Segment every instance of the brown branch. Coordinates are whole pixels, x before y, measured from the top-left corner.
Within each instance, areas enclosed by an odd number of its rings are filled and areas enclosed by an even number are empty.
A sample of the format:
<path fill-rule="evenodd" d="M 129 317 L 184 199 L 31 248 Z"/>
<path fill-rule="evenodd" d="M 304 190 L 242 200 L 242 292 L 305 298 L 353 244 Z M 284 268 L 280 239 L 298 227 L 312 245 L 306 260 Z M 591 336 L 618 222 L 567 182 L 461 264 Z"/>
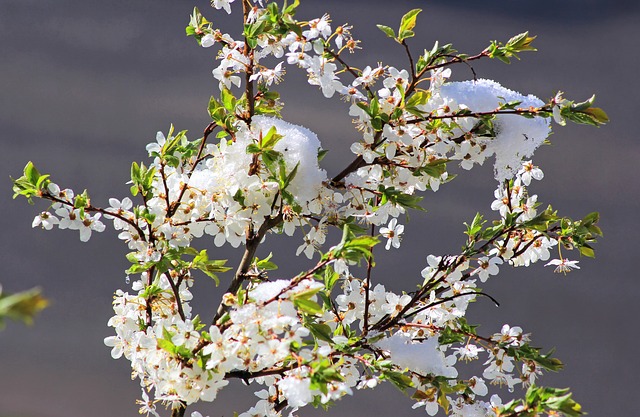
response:
<path fill-rule="evenodd" d="M 242 259 L 230 284 L 226 292 L 234 294 L 238 291 L 242 284 L 250 267 L 258 247 L 262 239 L 269 230 L 279 225 L 283 220 L 282 213 L 275 217 L 266 217 L 264 222 L 256 233 L 250 230 L 247 237 L 245 249 Z M 228 308 L 225 305 L 221 303 L 213 320 L 213 325 L 224 315 Z"/>
<path fill-rule="evenodd" d="M 454 64 L 459 63 L 468 63 L 468 61 L 478 60 L 482 58 L 489 57 L 489 54 L 486 50 L 476 55 L 465 58 L 459 56 L 455 56 L 451 59 L 445 62 L 440 64 L 432 65 L 425 67 L 421 73 L 422 74 L 426 72 Z"/>
<path fill-rule="evenodd" d="M 365 287 L 365 302 L 364 311 L 363 334 L 365 337 L 368 333 L 369 329 L 369 306 L 370 302 L 369 295 L 369 291 L 371 284 L 371 274 L 373 262 L 373 256 L 372 252 L 374 247 L 371 245 L 370 250 L 371 253 L 367 260 L 367 274 L 364 287 Z M 375 226 L 373 223 L 371 226 L 371 236 L 375 236 Z"/>
<path fill-rule="evenodd" d="M 295 369 L 299 368 L 302 364 L 295 362 L 288 366 L 273 368 L 253 372 L 247 371 L 231 371 L 226 373 L 224 377 L 226 379 L 241 379 L 247 381 L 255 378 L 273 375 L 282 375 L 286 372 Z"/>
<path fill-rule="evenodd" d="M 406 319 L 420 313 L 421 312 L 428 309 L 445 303 L 456 299 L 463 296 L 476 296 L 480 295 L 485 296 L 489 298 L 499 307 L 499 302 L 493 297 L 483 292 L 477 291 L 471 291 L 469 292 L 461 293 L 450 296 L 421 307 L 415 310 L 404 316 L 404 319 Z"/>
<path fill-rule="evenodd" d="M 251 120 L 255 111 L 255 104 L 254 87 L 253 83 L 250 79 L 253 74 L 253 49 L 249 45 L 247 38 L 245 35 L 243 53 L 249 60 L 249 64 L 246 68 L 245 77 L 245 88 L 247 99 L 247 106 L 248 116 L 246 119 L 247 124 L 251 126 Z M 242 1 L 243 13 L 243 22 L 246 24 L 250 11 L 252 10 L 252 6 L 246 1 Z"/>
<path fill-rule="evenodd" d="M 412 55 L 408 46 L 404 39 L 403 39 L 401 43 L 404 47 L 409 60 L 410 67 L 411 71 L 412 80 L 412 84 L 416 84 L 419 78 L 416 74 L 415 69 L 414 61 Z"/>
<path fill-rule="evenodd" d="M 491 338 L 480 336 L 476 334 L 468 332 L 458 329 L 448 328 L 453 332 L 465 335 L 474 339 L 483 341 L 490 344 L 495 344 L 495 341 L 491 340 Z M 445 328 L 430 324 L 416 323 L 404 323 L 403 326 L 412 327 L 422 328 L 426 328 L 432 330 L 436 332 L 441 332 Z"/>
<path fill-rule="evenodd" d="M 169 191 L 166 179 L 165 170 L 165 166 L 164 162 L 161 162 L 160 171 L 161 176 L 163 185 L 165 192 L 165 201 L 167 209 L 167 211 L 170 209 L 171 205 L 169 198 Z"/>
<path fill-rule="evenodd" d="M 331 179 L 330 184 L 335 186 L 342 180 L 351 173 L 357 171 L 361 167 L 365 165 L 365 161 L 362 155 L 358 155 L 348 166 L 344 168 L 341 172 Z M 374 141 L 372 145 L 372 149 L 374 149 L 380 145 L 384 140 L 382 137 L 382 131 L 377 131 L 374 137 Z"/>
<path fill-rule="evenodd" d="M 200 160 L 206 141 L 208 137 L 214 130 L 216 126 L 215 122 L 211 122 L 205 129 L 203 133 L 203 137 L 201 142 L 197 156 L 187 175 L 188 178 L 190 178 Z M 186 191 L 188 184 L 184 183 L 180 191 L 178 198 L 174 202 L 167 206 L 167 218 L 171 217 L 175 214 Z M 168 201 L 168 192 L 167 194 L 167 203 Z"/>
<path fill-rule="evenodd" d="M 270 299 L 262 303 L 262 306 L 269 304 L 279 299 L 279 297 L 295 287 L 299 283 L 303 280 L 311 276 L 316 272 L 321 269 L 334 260 L 333 256 L 319 262 L 311 269 L 303 273 L 301 273 L 292 279 L 289 285 L 284 288 L 277 294 Z"/>
<path fill-rule="evenodd" d="M 146 301 L 147 326 L 149 327 L 153 325 L 152 314 L 152 300 L 150 296 L 146 298 L 145 303 Z M 152 266 L 147 272 L 147 286 L 151 286 L 153 281 L 153 276 L 155 273 L 155 266 Z"/>
<path fill-rule="evenodd" d="M 173 281 L 172 277 L 168 273 L 167 278 L 171 287 L 176 302 L 177 308 L 180 318 L 185 322 L 186 318 L 183 308 L 181 298 L 180 298 L 178 285 Z"/>
<path fill-rule="evenodd" d="M 405 318 L 405 314 L 427 295 L 431 291 L 435 289 L 446 280 L 449 274 L 446 272 L 454 270 L 463 262 L 470 257 L 480 253 L 485 253 L 488 247 L 500 237 L 506 234 L 508 235 L 513 231 L 517 229 L 515 225 L 499 231 L 480 247 L 468 249 L 464 254 L 456 256 L 456 261 L 450 264 L 443 263 L 447 258 L 443 257 L 440 262 L 437 269 L 433 274 L 431 279 L 417 291 L 410 301 L 396 316 L 392 317 L 388 315 L 385 316 L 372 326 L 372 328 L 381 331 L 387 330 L 395 325 L 401 320 Z M 441 278 L 435 279 L 439 273 L 444 273 Z M 468 278 L 471 274 L 465 274 L 462 279 Z"/>
<path fill-rule="evenodd" d="M 421 118 L 406 120 L 406 124 L 415 124 L 431 120 L 462 118 L 470 117 L 475 118 L 480 118 L 487 116 L 505 114 L 512 114 L 521 115 L 526 114 L 535 115 L 541 112 L 550 111 L 545 107 L 538 107 L 540 108 L 521 109 L 523 108 L 511 109 L 503 109 L 505 110 L 498 109 L 490 111 L 480 112 L 473 112 L 462 114 L 430 115 Z"/>

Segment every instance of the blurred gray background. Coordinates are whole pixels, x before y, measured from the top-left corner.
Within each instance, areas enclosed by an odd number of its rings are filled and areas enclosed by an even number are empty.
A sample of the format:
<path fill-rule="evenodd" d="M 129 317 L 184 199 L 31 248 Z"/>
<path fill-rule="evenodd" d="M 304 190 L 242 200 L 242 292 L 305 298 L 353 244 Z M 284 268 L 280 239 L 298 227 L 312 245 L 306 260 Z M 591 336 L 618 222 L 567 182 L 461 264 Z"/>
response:
<path fill-rule="evenodd" d="M 62 186 L 90 190 L 94 205 L 107 205 L 107 197 L 126 197 L 129 163 L 146 159 L 144 146 L 172 123 L 198 137 L 208 122 L 206 105 L 217 84 L 210 72 L 216 65 L 212 50 L 201 49 L 183 33 L 194 4 L 223 29 L 237 35 L 238 16 L 214 12 L 204 0 L 83 0 L 0 0 L 0 247 L 2 263 L 1 283 L 11 292 L 41 285 L 52 303 L 31 328 L 10 324 L 0 335 L 0 417 L 108 417 L 137 415 L 138 384 L 131 381 L 128 360 L 113 361 L 102 339 L 112 334 L 106 323 L 111 314 L 111 293 L 125 286 L 126 250 L 111 231 L 94 236 L 88 244 L 81 244 L 76 232 L 31 230 L 31 220 L 45 206 L 11 200 L 10 176 L 18 177 L 28 159 Z M 597 260 L 581 259 L 581 270 L 563 277 L 540 265 L 518 270 L 503 267 L 500 275 L 489 282 L 485 289 L 502 303 L 499 309 L 483 299 L 470 308 L 469 321 L 482 324 L 480 332 L 493 333 L 505 322 L 532 332 L 534 345 L 557 349 L 555 354 L 566 363 L 566 371 L 544 376 L 543 384 L 572 387 L 575 397 L 592 416 L 637 415 L 638 377 L 638 282 L 636 262 L 640 190 L 636 167 L 640 152 L 637 129 L 640 12 L 637 1 L 464 1 L 454 0 L 336 1 L 304 0 L 298 17 L 313 18 L 330 11 L 335 24 L 350 22 L 364 49 L 348 58 L 357 67 L 382 63 L 406 68 L 403 52 L 375 28 L 375 22 L 397 27 L 401 15 L 415 7 L 423 8 L 416 37 L 409 42 L 416 54 L 436 41 L 453 43 L 461 52 L 478 53 L 493 39 L 504 40 L 526 29 L 537 36 L 538 53 L 528 53 L 509 66 L 489 60 L 473 64 L 479 77 L 495 79 L 511 89 L 548 99 L 560 88 L 569 98 L 584 99 L 596 92 L 598 104 L 609 113 L 612 123 L 600 129 L 578 126 L 555 129 L 551 145 L 539 149 L 534 160 L 545 171 L 545 181 L 532 185 L 531 191 L 566 215 L 580 217 L 593 210 L 601 211 L 605 236 L 597 246 Z M 401 251 L 380 253 L 374 277 L 396 291 L 411 288 L 428 254 L 456 253 L 464 240 L 462 221 L 470 221 L 477 210 L 489 215 L 494 181 L 489 163 L 425 197 L 428 214 L 413 213 Z M 284 118 L 314 130 L 330 153 L 322 163 L 331 175 L 352 159 L 348 146 L 356 137 L 343 102 L 325 99 L 292 67 L 281 89 L 285 103 Z M 411 410 L 412 401 L 389 387 L 343 399 L 331 412 L 336 416 L 421 416 L 425 410 Z M 250 389 L 236 383 L 215 402 L 192 408 L 212 417 L 231 417 L 234 410 L 243 412 L 255 402 Z M 268 241 L 284 248 L 275 255 L 283 277 L 304 267 L 304 259 L 293 258 L 297 240 L 287 246 L 271 237 Z M 197 309 L 210 316 L 221 292 L 203 277 L 196 285 Z M 466 66 L 454 66 L 454 79 L 472 78 Z M 239 253 L 224 249 L 217 256 L 237 261 Z M 299 415 L 321 416 L 322 410 L 304 409 Z"/>

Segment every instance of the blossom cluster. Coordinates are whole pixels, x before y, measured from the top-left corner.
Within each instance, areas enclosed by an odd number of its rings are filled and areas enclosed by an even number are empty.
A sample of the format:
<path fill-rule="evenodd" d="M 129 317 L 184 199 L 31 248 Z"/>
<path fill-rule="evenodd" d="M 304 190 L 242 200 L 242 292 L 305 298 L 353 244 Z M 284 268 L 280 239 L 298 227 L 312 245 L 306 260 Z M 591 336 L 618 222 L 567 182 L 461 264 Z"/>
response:
<path fill-rule="evenodd" d="M 560 370 L 561 362 L 529 344 L 530 336 L 517 326 L 504 325 L 498 333 L 481 336 L 465 319 L 470 304 L 482 297 L 498 302 L 479 287 L 507 266 L 519 267 L 549 260 L 555 248 L 560 256 L 547 262 L 563 274 L 578 266 L 561 252 L 574 249 L 593 257 L 591 245 L 600 234 L 597 212 L 578 220 L 559 217 L 551 207 L 542 210 L 538 198 L 527 189 L 545 175 L 529 158 L 549 136 L 551 119 L 599 125 L 607 116 L 590 101 L 575 104 L 558 94 L 547 103 L 483 79 L 449 83 L 452 64 L 484 58 L 507 60 L 530 48 L 533 38 L 524 33 L 503 44 L 495 42 L 477 56 L 459 55 L 449 46 L 436 45 L 415 60 L 405 40 L 412 36 L 418 9 L 406 13 L 397 32 L 387 26 L 378 27 L 407 50 L 410 65 L 407 69 L 380 63 L 360 69 L 350 66 L 343 54 L 360 48 L 350 25 L 333 26 L 329 15 L 302 22 L 294 18 L 298 3 L 280 6 L 272 1 L 243 2 L 243 41 L 219 31 L 195 8 L 186 32 L 206 48 L 217 48 L 218 65 L 213 72 L 220 94 L 211 98 L 208 109 L 212 120 L 198 140 L 188 140 L 186 131 L 161 133 L 146 148 L 151 162 L 131 165 L 131 197 L 110 200 L 107 209 L 95 206 L 86 191 L 81 194 L 61 188 L 29 163 L 14 185 L 15 194 L 49 200 L 52 205 L 33 220 L 33 227 L 79 230 L 82 242 L 106 228 L 102 220 L 109 220 L 129 249 L 131 288 L 114 293 L 114 315 L 108 322 L 115 334 L 104 339 L 114 359 L 126 357 L 142 387 L 141 413 L 158 416 L 157 402 L 171 407 L 173 416 L 183 416 L 188 405 L 213 400 L 232 377 L 258 383 L 257 403 L 240 417 L 279 416 L 307 405 L 327 405 L 357 389 L 371 389 L 386 381 L 413 393 L 414 406 L 434 415 L 441 409 L 453 416 L 488 417 L 507 415 L 515 405 L 489 393 L 488 385 L 528 386 L 531 391 L 543 370 Z M 490 226 L 479 213 L 467 227 L 467 241 L 459 255 L 426 255 L 426 264 L 413 291 L 396 293 L 372 281 L 375 245 L 386 238 L 385 250 L 399 249 L 410 209 L 422 209 L 420 195 L 454 179 L 453 164 L 467 171 L 493 157 L 496 188 L 491 208 L 497 218 Z M 314 132 L 281 119 L 280 95 L 272 89 L 283 80 L 287 66 L 299 67 L 327 99 L 337 95 L 345 101 L 361 139 L 347 145 L 355 160 L 332 178 L 319 165 L 325 151 Z M 227 244 L 245 251 L 212 320 L 204 320 L 191 309 L 192 285 L 199 271 L 214 279 L 231 269 L 224 260 L 211 259 L 208 250 L 195 248 L 197 240 L 204 237 L 217 248 Z M 273 232 L 292 236 L 299 234 L 297 253 L 317 262 L 293 278 L 275 279 L 268 274 L 278 266 L 268 258 L 260 260 L 255 251 Z M 526 403 L 531 410 L 567 413 L 579 406 L 566 395 L 561 402 Z M 468 376 L 459 370 L 467 362 L 484 360 L 481 375 Z M 233 0 L 213 0 L 213 7 L 231 13 Z M 330 242 L 330 228 L 342 231 L 340 242 Z"/>
<path fill-rule="evenodd" d="M 142 274 L 142 279 L 132 283 L 134 294 L 118 290 L 114 298 L 114 315 L 107 324 L 115 329 L 116 335 L 105 338 L 105 345 L 112 347 L 112 357 L 116 359 L 123 356 L 131 362 L 134 377 L 139 377 L 145 390 L 154 392 L 155 399 L 171 403 L 191 404 L 198 401 L 213 401 L 220 389 L 228 384 L 226 377 L 235 373 L 244 372 L 248 375 L 283 365 L 291 356 L 292 345 L 299 347 L 310 332 L 303 325 L 291 299 L 301 293 L 319 290 L 319 284 L 311 280 L 304 280 L 294 285 L 288 280 L 261 283 L 250 288 L 244 305 L 234 305 L 229 314 L 229 324 L 205 326 L 198 317 L 192 317 L 189 301 L 193 298 L 189 288 L 192 279 L 183 280 L 179 288 L 180 300 L 176 300 L 168 277 L 162 274 L 152 286 L 145 285 L 146 274 Z M 291 371 L 274 385 L 272 377 L 269 385 L 281 386 L 283 399 L 297 406 L 307 405 L 299 396 L 299 390 L 283 388 L 290 386 L 293 380 L 303 379 L 304 368 L 291 366 Z M 318 353 L 308 349 L 297 353 L 310 359 L 319 354 L 328 354 L 327 349 Z M 179 302 L 184 312 L 185 320 L 177 313 Z M 149 407 L 146 411 L 155 414 L 155 407 Z M 151 315 L 147 316 L 147 309 L 151 309 Z"/>

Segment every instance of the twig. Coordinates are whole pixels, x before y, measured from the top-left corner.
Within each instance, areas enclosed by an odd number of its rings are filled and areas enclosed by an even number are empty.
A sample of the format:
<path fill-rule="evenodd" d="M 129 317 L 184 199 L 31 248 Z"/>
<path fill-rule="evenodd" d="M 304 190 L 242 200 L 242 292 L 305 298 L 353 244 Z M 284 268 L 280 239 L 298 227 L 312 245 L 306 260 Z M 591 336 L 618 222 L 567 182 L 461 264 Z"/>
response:
<path fill-rule="evenodd" d="M 373 249 L 373 245 L 370 249 L 371 253 L 367 260 L 367 274 L 365 282 L 365 300 L 364 313 L 363 332 L 363 336 L 367 336 L 369 329 L 369 306 L 370 302 L 369 297 L 369 292 L 371 280 L 371 275 L 373 260 L 373 255 L 372 253 Z M 375 236 L 375 226 L 373 223 L 371 226 L 371 236 Z"/>
<path fill-rule="evenodd" d="M 216 126 L 215 122 L 211 122 L 205 129 L 203 133 L 203 137 L 201 142 L 197 156 L 187 175 L 188 178 L 190 178 L 200 160 L 201 155 L 204 149 L 205 144 L 208 137 L 214 130 Z M 167 218 L 171 218 L 175 214 L 184 195 L 188 187 L 188 183 L 184 183 L 181 188 L 180 193 L 177 199 L 171 205 L 167 207 Z M 168 194 L 167 196 L 167 202 L 168 200 Z"/>
<path fill-rule="evenodd" d="M 241 261 L 231 282 L 226 292 L 234 294 L 238 291 L 242 283 L 246 276 L 247 271 L 249 270 L 254 257 L 261 240 L 270 229 L 279 225 L 283 220 L 282 213 L 273 218 L 267 216 L 257 233 L 248 232 L 249 236 L 247 236 L 245 251 Z M 221 303 L 213 320 L 214 325 L 224 314 L 228 308 Z"/>

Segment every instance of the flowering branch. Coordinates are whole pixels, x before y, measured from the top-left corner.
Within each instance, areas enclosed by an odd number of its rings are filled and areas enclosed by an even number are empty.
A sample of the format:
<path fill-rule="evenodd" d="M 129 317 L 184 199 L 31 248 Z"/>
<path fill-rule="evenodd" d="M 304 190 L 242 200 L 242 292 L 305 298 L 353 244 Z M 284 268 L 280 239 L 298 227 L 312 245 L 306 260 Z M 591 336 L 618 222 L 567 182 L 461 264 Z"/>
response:
<path fill-rule="evenodd" d="M 437 43 L 420 55 L 413 54 L 406 40 L 414 36 L 419 8 L 405 13 L 397 30 L 383 25 L 377 26 L 406 51 L 408 70 L 380 63 L 360 69 L 350 66 L 340 53 L 359 49 L 346 23 L 333 29 L 329 14 L 308 21 L 295 18 L 299 2 L 279 4 L 268 0 L 242 0 L 243 27 L 240 41 L 216 28 L 195 8 L 185 32 L 204 48 L 217 48 L 218 65 L 213 71 L 219 91 L 207 104 L 211 120 L 199 140 L 188 140 L 186 131 L 161 133 L 146 147 L 150 163 L 132 163 L 130 195 L 142 197 L 135 205 L 130 198 L 110 199 L 108 210 L 92 206 L 86 191 L 78 195 L 61 188 L 29 163 L 14 184 L 14 197 L 41 198 L 53 203 L 33 220 L 32 226 L 78 230 L 82 241 L 105 229 L 101 216 L 109 220 L 128 249 L 127 290 L 116 291 L 110 325 L 115 333 L 104 340 L 114 358 L 127 357 L 142 387 L 141 413 L 158 417 L 156 403 L 171 407 L 171 417 L 181 417 L 197 401 L 213 401 L 230 379 L 242 379 L 259 387 L 257 404 L 239 417 L 281 416 L 287 408 L 295 411 L 307 405 L 327 405 L 345 396 L 389 381 L 404 392 L 412 391 L 415 404 L 433 415 L 440 409 L 454 416 L 512 417 L 524 410 L 574 417 L 582 412 L 566 391 L 534 385 L 543 370 L 559 371 L 562 362 L 529 345 L 529 335 L 508 323 L 491 336 L 480 336 L 465 318 L 470 303 L 483 296 L 499 303 L 479 287 L 506 266 L 527 267 L 542 260 L 563 274 L 580 268 L 564 254 L 574 249 L 587 258 L 595 256 L 593 245 L 601 234 L 597 212 L 576 220 L 560 216 L 550 206 L 544 210 L 529 185 L 545 175 L 529 158 L 548 138 L 552 120 L 562 126 L 568 121 L 598 126 L 609 121 L 605 112 L 593 106 L 593 97 L 583 102 L 568 101 L 560 92 L 547 102 L 508 89 L 491 80 L 478 79 L 469 62 L 487 57 L 505 62 L 532 48 L 533 37 L 524 32 L 503 43 L 494 41 L 479 54 L 469 56 Z M 466 227 L 465 246 L 457 256 L 428 256 L 415 290 L 396 294 L 374 280 L 374 246 L 385 241 L 385 250 L 399 250 L 409 210 L 424 211 L 422 197 L 454 179 L 450 166 L 457 163 L 462 171 L 470 170 L 494 158 L 495 199 L 490 206 L 496 217 L 490 224 L 478 213 Z M 349 145 L 355 159 L 330 179 L 319 163 L 326 152 L 315 133 L 280 119 L 281 97 L 275 89 L 286 73 L 285 64 L 301 68 L 327 99 L 337 95 L 349 102 L 349 114 L 362 138 Z M 217 248 L 227 244 L 244 252 L 209 325 L 191 307 L 196 270 L 220 284 L 219 274 L 230 270 L 224 259 L 211 259 L 211 251 L 196 249 L 197 239 L 207 235 Z M 255 254 L 271 232 L 302 239 L 295 255 L 310 259 L 309 268 L 288 279 L 274 279 L 269 271 L 278 269 L 273 252 L 263 260 Z M 484 379 L 493 384 L 529 386 L 524 399 L 503 403 L 497 395 L 484 400 L 489 391 Z M 458 62 L 471 66 L 473 80 L 450 83 L 451 67 Z M 482 376 L 458 378 L 458 367 L 484 357 Z M 231 14 L 232 0 L 212 0 L 213 7 Z M 342 230 L 341 241 L 329 247 L 332 227 Z M 556 248 L 560 259 L 549 259 Z M 208 139 L 219 128 L 215 141 Z"/>

